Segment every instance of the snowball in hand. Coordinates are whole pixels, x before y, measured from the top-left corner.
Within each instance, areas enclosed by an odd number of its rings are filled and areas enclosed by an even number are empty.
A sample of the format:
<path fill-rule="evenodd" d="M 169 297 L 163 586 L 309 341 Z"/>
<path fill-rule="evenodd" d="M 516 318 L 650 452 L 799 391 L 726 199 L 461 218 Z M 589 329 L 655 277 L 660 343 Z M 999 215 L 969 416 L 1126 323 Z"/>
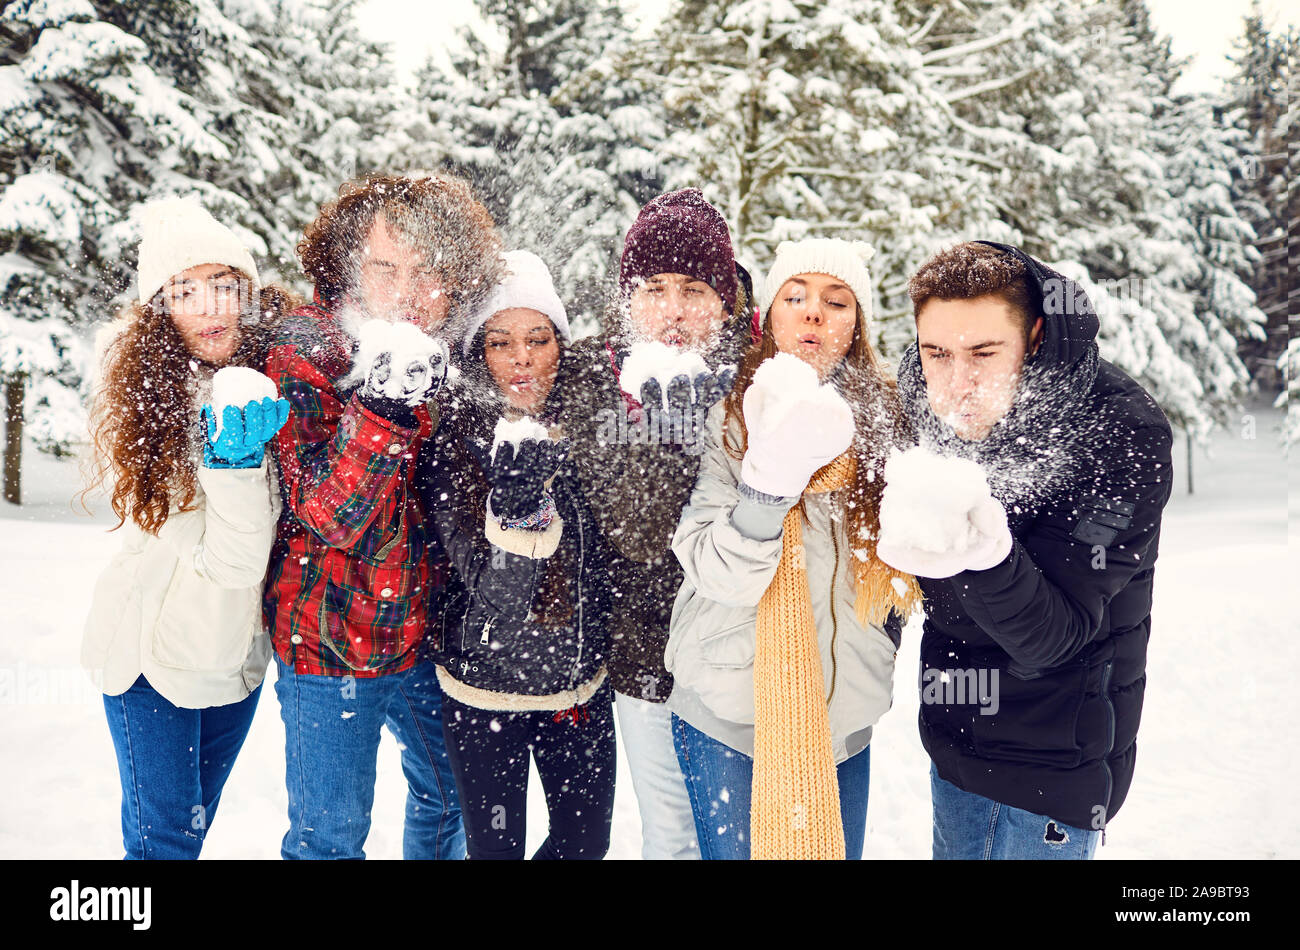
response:
<path fill-rule="evenodd" d="M 753 422 L 768 431 L 778 428 L 789 413 L 801 403 L 823 404 L 827 410 L 839 415 L 846 406 L 842 397 L 832 385 L 821 383 L 815 369 L 807 362 L 792 354 L 778 353 L 759 364 L 745 398 L 746 419 L 747 425 L 751 424 L 750 413 L 756 417 Z"/>
<path fill-rule="evenodd" d="M 983 470 L 974 461 L 940 456 L 922 447 L 915 447 L 903 452 L 896 452 L 887 460 L 884 471 L 885 486 L 880 507 L 880 543 L 887 548 L 905 548 L 937 554 L 962 554 L 982 541 L 982 534 L 970 521 L 970 513 L 989 497 L 989 487 Z"/>
<path fill-rule="evenodd" d="M 233 406 L 241 410 L 250 402 L 269 397 L 274 400 L 279 396 L 275 382 L 259 371 L 247 367 L 231 366 L 218 370 L 213 377 L 211 401 L 216 428 L 215 436 L 220 437 L 225 407 Z"/>
<path fill-rule="evenodd" d="M 544 441 L 550 437 L 547 428 L 530 417 L 525 416 L 514 421 L 508 421 L 503 417 L 498 419 L 494 431 L 494 436 L 490 456 L 494 462 L 498 446 L 507 443 L 511 444 L 517 455 L 520 442 L 529 439 Z"/>
<path fill-rule="evenodd" d="M 800 495 L 814 473 L 850 447 L 855 429 L 852 410 L 833 385 L 820 383 L 816 371 L 808 364 L 792 354 L 778 354 L 760 364 L 743 399 L 744 420 L 748 431 L 748 443 L 741 465 L 741 478 L 749 487 L 767 494 L 787 497 Z"/>
<path fill-rule="evenodd" d="M 441 340 L 430 336 L 413 324 L 403 321 L 393 322 L 372 318 L 357 329 L 358 346 L 350 379 L 359 382 L 365 382 L 379 394 L 413 404 L 426 396 L 430 387 L 440 385 L 445 374 L 449 356 L 446 344 Z"/>
<path fill-rule="evenodd" d="M 362 324 L 358 331 L 358 348 L 355 361 L 356 368 L 362 377 L 381 354 L 390 353 L 393 365 L 402 365 L 420 360 L 427 360 L 434 354 L 446 346 L 411 323 L 403 321 L 391 322 L 374 318 Z"/>
<path fill-rule="evenodd" d="M 619 375 L 620 388 L 639 401 L 644 383 L 653 378 L 660 383 L 663 396 L 663 408 L 668 409 L 667 389 L 669 384 L 676 376 L 683 375 L 692 381 L 692 393 L 694 398 L 694 381 L 697 376 L 710 371 L 704 359 L 694 351 L 676 348 L 656 341 L 633 344 L 624 362 Z"/>

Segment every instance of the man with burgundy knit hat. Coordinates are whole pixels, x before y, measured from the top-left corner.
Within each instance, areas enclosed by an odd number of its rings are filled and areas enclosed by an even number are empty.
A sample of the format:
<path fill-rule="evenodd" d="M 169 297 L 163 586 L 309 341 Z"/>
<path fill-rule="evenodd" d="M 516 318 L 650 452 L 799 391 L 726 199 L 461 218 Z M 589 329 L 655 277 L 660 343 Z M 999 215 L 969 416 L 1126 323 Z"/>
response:
<path fill-rule="evenodd" d="M 683 189 L 654 198 L 642 210 L 625 238 L 617 295 L 607 311 L 605 332 L 574 344 L 556 382 L 563 395 L 560 424 L 573 445 L 568 462 L 575 467 L 613 555 L 611 563 L 610 674 L 615 688 L 618 719 L 641 812 L 644 858 L 697 858 L 699 854 L 689 799 L 673 747 L 666 701 L 673 683 L 662 664 L 672 606 L 683 575 L 668 546 L 698 471 L 697 436 L 709 408 L 727 394 L 739 354 L 749 345 L 753 305 L 747 275 L 735 261 L 727 222 L 697 189 Z M 648 343 L 662 344 L 702 356 L 709 370 L 647 380 L 639 393 L 624 393 L 619 382 L 625 359 L 635 346 Z"/>

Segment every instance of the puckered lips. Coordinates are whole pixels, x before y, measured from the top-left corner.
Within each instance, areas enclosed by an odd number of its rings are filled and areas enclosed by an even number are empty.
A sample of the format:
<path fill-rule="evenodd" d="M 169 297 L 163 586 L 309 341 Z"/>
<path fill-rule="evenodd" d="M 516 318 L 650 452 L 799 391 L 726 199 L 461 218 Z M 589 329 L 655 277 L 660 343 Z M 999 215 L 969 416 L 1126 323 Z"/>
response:
<path fill-rule="evenodd" d="M 233 326 L 223 323 L 213 323 L 206 326 L 198 332 L 199 337 L 205 340 L 214 342 L 225 338 L 232 331 Z"/>

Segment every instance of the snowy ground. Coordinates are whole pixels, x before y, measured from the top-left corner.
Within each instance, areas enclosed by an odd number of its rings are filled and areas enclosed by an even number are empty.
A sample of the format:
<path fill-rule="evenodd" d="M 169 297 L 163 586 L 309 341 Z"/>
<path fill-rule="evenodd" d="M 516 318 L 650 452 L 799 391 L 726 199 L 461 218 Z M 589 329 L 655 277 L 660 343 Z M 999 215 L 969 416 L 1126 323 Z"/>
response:
<path fill-rule="evenodd" d="M 1300 660 L 1296 599 L 1289 585 L 1296 576 L 1295 542 L 1300 539 L 1300 502 L 1294 473 L 1288 506 L 1288 470 L 1275 441 L 1280 413 L 1261 405 L 1195 459 L 1196 495 L 1186 496 L 1181 443 L 1176 447 L 1177 489 L 1165 520 L 1157 578 L 1147 698 L 1140 735 L 1137 774 L 1127 802 L 1110 829 L 1100 858 L 1249 858 L 1300 857 L 1300 818 L 1293 805 L 1300 778 L 1294 739 L 1300 708 L 1289 667 Z M 0 500 L 0 706 L 0 858 L 110 858 L 121 856 L 118 774 L 99 696 L 77 666 L 81 630 L 95 576 L 118 546 L 102 510 L 95 519 L 77 514 L 67 502 L 79 484 L 75 466 L 28 452 L 24 481 L 29 504 L 19 509 Z M 874 858 L 928 858 L 930 831 L 928 761 L 916 736 L 918 625 L 912 624 L 899 657 L 895 707 L 878 725 L 873 754 L 866 856 Z M 203 856 L 276 859 L 286 822 L 283 780 L 283 731 L 269 678 L 249 739 L 233 771 Z M 387 733 L 379 755 L 379 775 L 368 856 L 400 858 L 404 787 L 395 741 Z M 611 858 L 639 857 L 639 822 L 621 743 Z M 530 787 L 529 844 L 534 848 L 544 835 L 545 810 L 535 775 Z"/>

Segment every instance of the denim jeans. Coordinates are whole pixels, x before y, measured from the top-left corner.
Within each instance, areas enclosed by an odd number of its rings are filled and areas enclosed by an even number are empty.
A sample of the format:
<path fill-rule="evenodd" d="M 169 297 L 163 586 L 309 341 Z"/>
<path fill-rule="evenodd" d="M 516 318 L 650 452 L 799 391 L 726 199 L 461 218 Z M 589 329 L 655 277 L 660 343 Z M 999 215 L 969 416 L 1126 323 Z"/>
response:
<path fill-rule="evenodd" d="M 673 714 L 672 723 L 674 743 L 691 802 L 701 855 L 706 860 L 750 858 L 750 814 L 753 759 L 708 736 Z M 869 747 L 837 766 L 841 814 L 845 837 L 846 858 L 860 860 L 864 843 L 869 782 Z"/>
<path fill-rule="evenodd" d="M 286 773 L 290 826 L 282 842 L 282 856 L 287 859 L 362 859 L 371 821 L 381 727 L 386 724 L 399 743 L 403 771 L 408 783 L 402 852 L 405 859 L 462 859 L 465 855 L 465 838 L 453 779 L 444 744 L 441 717 L 442 695 L 433 664 L 423 660 L 406 672 L 368 678 L 298 674 L 277 657 L 278 676 L 275 687 L 286 732 Z"/>
<path fill-rule="evenodd" d="M 666 705 L 615 693 L 619 733 L 622 738 L 640 815 L 643 845 L 641 857 L 645 860 L 699 859 L 700 854 L 691 802 L 674 747 L 670 712 Z"/>
<path fill-rule="evenodd" d="M 938 860 L 1087 860 L 1093 857 L 1101 831 L 1080 828 L 1055 821 L 1049 817 L 1006 805 L 961 789 L 941 778 L 932 763 L 931 770 L 931 787 L 933 811 L 933 859 Z"/>
<path fill-rule="evenodd" d="M 142 674 L 124 694 L 103 697 L 109 729 L 115 749 L 122 788 L 121 824 L 126 859 L 197 859 L 207 831 L 215 817 L 222 790 L 250 728 L 260 693 L 260 686 L 240 702 L 195 710 L 175 706 L 155 691 Z"/>

